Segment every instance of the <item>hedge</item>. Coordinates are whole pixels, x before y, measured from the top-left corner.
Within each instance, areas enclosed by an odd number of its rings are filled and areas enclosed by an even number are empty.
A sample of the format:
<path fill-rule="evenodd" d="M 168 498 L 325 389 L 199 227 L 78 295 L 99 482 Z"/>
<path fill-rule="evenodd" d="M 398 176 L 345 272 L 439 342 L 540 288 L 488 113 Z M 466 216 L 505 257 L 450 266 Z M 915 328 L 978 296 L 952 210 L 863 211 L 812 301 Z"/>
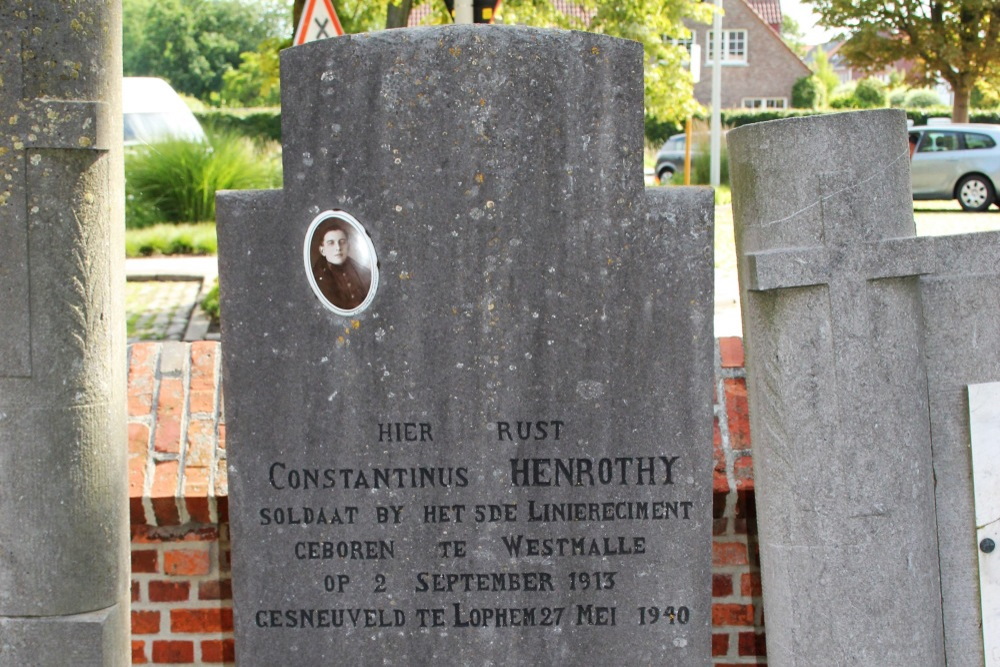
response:
<path fill-rule="evenodd" d="M 952 109 L 950 106 L 936 106 L 932 107 L 909 109 L 906 110 L 907 117 L 912 120 L 914 125 L 925 125 L 929 118 L 942 118 L 950 121 Z M 1000 109 L 970 109 L 969 114 L 969 122 L 974 123 L 1000 124 Z"/>
<path fill-rule="evenodd" d="M 199 121 L 209 129 L 224 132 L 234 132 L 255 139 L 266 139 L 281 142 L 281 125 L 280 108 L 272 108 L 236 109 L 213 109 L 194 113 Z"/>

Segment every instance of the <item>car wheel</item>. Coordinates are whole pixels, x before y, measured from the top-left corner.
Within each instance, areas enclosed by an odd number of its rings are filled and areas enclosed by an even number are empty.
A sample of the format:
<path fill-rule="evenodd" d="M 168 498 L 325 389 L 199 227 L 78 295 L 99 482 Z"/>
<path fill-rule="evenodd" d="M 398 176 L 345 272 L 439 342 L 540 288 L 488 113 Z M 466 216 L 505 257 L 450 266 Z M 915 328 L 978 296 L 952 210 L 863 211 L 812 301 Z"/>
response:
<path fill-rule="evenodd" d="M 674 175 L 674 171 L 668 168 L 669 169 L 663 169 L 658 175 L 659 180 L 661 185 L 664 184 L 670 183 Z"/>
<path fill-rule="evenodd" d="M 986 211 L 994 201 L 995 195 L 992 184 L 986 177 L 978 175 L 970 175 L 961 180 L 957 188 L 957 197 L 960 204 L 965 211 L 976 212 Z"/>

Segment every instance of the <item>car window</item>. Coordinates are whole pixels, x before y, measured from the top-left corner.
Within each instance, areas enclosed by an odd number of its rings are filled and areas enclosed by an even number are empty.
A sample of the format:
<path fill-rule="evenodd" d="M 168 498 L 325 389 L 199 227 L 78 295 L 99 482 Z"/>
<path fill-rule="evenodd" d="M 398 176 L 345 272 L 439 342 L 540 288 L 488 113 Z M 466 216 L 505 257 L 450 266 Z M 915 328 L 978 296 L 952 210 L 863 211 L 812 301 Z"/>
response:
<path fill-rule="evenodd" d="M 925 131 L 923 141 L 919 147 L 918 152 L 928 152 L 953 151 L 958 149 L 958 133 L 939 131 Z"/>
<path fill-rule="evenodd" d="M 973 133 L 965 133 L 964 136 L 966 148 L 971 149 L 980 149 L 991 148 L 997 145 L 993 138 L 988 135 Z"/>

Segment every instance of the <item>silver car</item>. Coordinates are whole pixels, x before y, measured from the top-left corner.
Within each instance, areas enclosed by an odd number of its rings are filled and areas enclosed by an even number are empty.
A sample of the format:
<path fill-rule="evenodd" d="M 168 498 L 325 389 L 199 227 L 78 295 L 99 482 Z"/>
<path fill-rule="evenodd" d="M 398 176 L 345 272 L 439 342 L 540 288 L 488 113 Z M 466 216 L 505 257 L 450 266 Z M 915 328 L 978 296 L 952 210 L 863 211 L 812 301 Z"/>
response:
<path fill-rule="evenodd" d="M 1000 182 L 1000 125 L 980 124 L 944 124 L 913 127 L 909 129 L 911 146 L 916 142 L 911 161 L 911 181 L 914 200 L 956 199 L 965 211 L 986 211 L 993 204 L 1000 206 L 997 196 L 997 186 Z"/>

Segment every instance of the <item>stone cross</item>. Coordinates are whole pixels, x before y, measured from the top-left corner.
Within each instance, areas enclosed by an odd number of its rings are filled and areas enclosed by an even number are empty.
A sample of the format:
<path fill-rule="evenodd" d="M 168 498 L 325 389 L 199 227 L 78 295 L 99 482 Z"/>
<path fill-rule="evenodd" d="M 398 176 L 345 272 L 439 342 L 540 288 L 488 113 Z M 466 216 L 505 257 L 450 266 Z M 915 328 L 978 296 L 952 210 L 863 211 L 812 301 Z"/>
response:
<path fill-rule="evenodd" d="M 706 189 L 644 189 L 642 179 L 642 50 L 637 44 L 593 34 L 508 27 L 453 26 L 340 37 L 286 50 L 282 56 L 284 190 L 219 197 L 220 271 L 237 659 L 241 665 L 273 665 L 293 655 L 304 664 L 638 664 L 710 665 L 711 401 L 711 193 Z"/>
<path fill-rule="evenodd" d="M 915 238 L 903 113 L 885 110 L 756 124 L 729 133 L 730 152 L 755 460 L 765 613 L 768 624 L 768 658 L 772 664 L 878 664 L 888 656 L 903 665 L 981 664 L 983 640 L 972 632 L 978 625 L 975 562 L 972 495 L 967 455 L 968 414 L 954 404 L 964 401 L 965 385 L 1000 373 L 994 352 L 987 352 L 984 337 L 996 339 L 996 271 L 1000 257 L 1000 233 L 941 238 Z"/>
<path fill-rule="evenodd" d="M 128 532 L 124 423 L 123 231 L 120 93 L 120 10 L 117 3 L 89 0 L 73 4 L 11 0 L 0 6 L 0 314 L 0 531 L 3 545 L 0 556 L 0 664 L 125 665 L 129 663 Z"/>

